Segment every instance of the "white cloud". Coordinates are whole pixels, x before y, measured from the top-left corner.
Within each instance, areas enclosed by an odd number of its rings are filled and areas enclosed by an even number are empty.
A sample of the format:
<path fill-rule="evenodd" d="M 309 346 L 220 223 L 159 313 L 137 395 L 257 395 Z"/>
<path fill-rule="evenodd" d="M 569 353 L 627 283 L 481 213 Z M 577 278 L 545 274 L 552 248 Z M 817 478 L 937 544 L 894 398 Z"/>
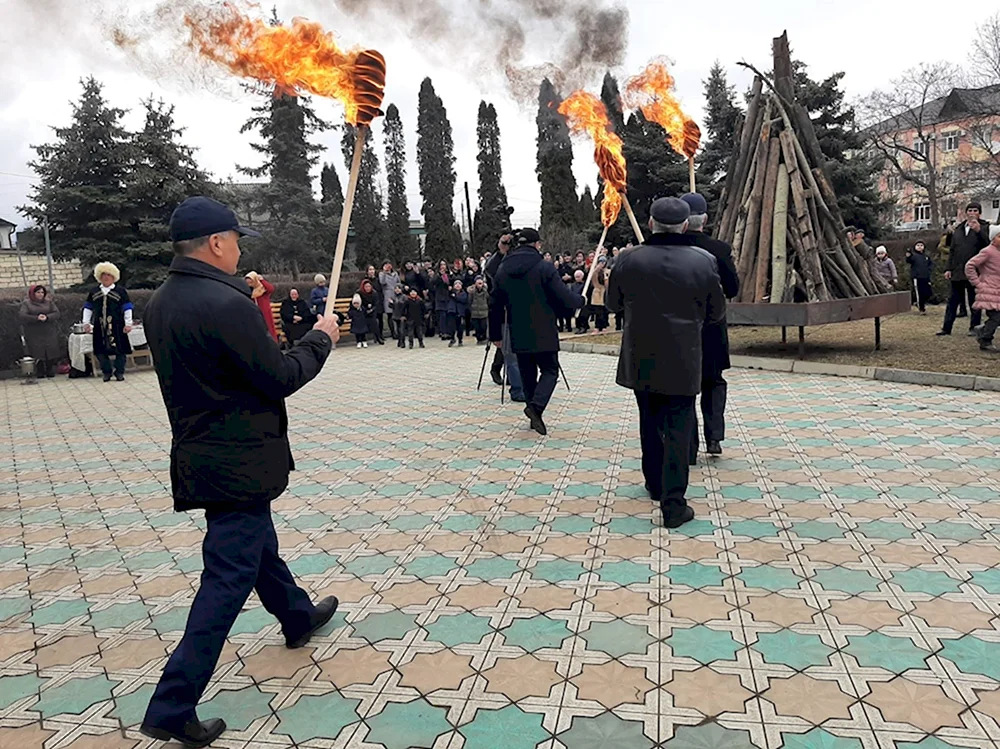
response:
<path fill-rule="evenodd" d="M 72 4 L 67 0 L 17 0 L 4 10 L 6 33 L 0 54 L 0 216 L 24 225 L 15 207 L 25 202 L 30 186 L 31 145 L 51 140 L 51 127 L 66 124 L 79 93 L 79 78 L 92 74 L 105 83 L 105 95 L 114 105 L 130 109 L 127 125 L 138 127 L 140 99 L 152 94 L 176 105 L 178 123 L 187 128 L 186 141 L 197 148 L 199 163 L 217 178 L 236 176 L 236 164 L 255 164 L 249 136 L 240 136 L 239 129 L 249 113 L 253 98 L 226 98 L 187 86 L 151 80 L 128 66 L 121 54 L 105 39 L 89 11 L 98 0 Z M 701 16 L 681 15 L 658 0 L 627 0 L 632 20 L 627 64 L 616 73 L 623 79 L 659 54 L 672 57 L 681 101 L 696 119 L 701 119 L 702 81 L 715 58 L 726 64 L 732 81 L 743 89 L 750 77 L 734 64 L 742 58 L 768 69 L 771 38 L 787 27 L 795 56 L 807 62 L 814 78 L 845 70 L 844 85 L 850 98 L 882 85 L 903 70 L 934 55 L 964 65 L 966 51 L 957 45 L 914 44 L 912 40 L 926 38 L 926 17 L 915 3 L 862 0 L 763 0 L 757 3 L 719 0 Z M 456 217 L 465 179 L 476 203 L 476 119 L 479 100 L 485 98 L 496 103 L 502 135 L 504 177 L 516 224 L 536 223 L 540 203 L 535 170 L 535 110 L 521 108 L 508 97 L 499 78 L 487 91 L 474 81 L 482 79 L 458 59 L 441 65 L 419 39 L 405 39 L 387 22 L 372 28 L 354 28 L 329 3 L 280 1 L 277 12 L 285 17 L 307 14 L 338 32 L 344 42 L 382 49 L 389 63 L 386 101 L 398 104 L 405 126 L 409 159 L 408 190 L 411 214 L 420 215 L 420 200 L 415 159 L 417 94 L 422 78 L 430 76 L 447 109 L 454 131 L 457 175 Z M 595 183 L 590 144 L 580 143 L 576 150 L 575 171 L 579 182 Z M 321 157 L 336 164 L 343 178 L 345 174 L 338 130 L 320 137 L 329 150 Z M 335 102 L 316 101 L 317 113 L 333 122 L 342 121 L 342 110 Z M 858 28 L 887 30 L 892 33 L 866 34 Z M 539 48 L 536 56 L 542 62 L 546 50 Z"/>

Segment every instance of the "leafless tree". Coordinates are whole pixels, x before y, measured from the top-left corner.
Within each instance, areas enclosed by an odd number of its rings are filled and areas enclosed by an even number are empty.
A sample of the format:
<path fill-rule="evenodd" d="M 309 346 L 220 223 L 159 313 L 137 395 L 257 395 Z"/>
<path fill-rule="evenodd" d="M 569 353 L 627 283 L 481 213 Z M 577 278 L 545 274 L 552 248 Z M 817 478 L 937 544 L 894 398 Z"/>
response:
<path fill-rule="evenodd" d="M 995 193 L 1000 187 L 1000 128 L 997 124 L 1000 120 L 1000 13 L 996 13 L 978 26 L 969 57 L 969 79 L 978 89 L 967 97 L 973 112 L 969 128 L 971 143 L 977 151 L 965 166 L 969 177 L 981 192 Z"/>
<path fill-rule="evenodd" d="M 934 226 L 941 226 L 940 200 L 944 197 L 940 177 L 934 167 L 937 160 L 934 127 L 940 108 L 933 103 L 947 95 L 962 79 L 962 73 L 956 66 L 946 62 L 938 62 L 909 69 L 885 89 L 874 92 L 861 103 L 861 115 L 867 147 L 883 161 L 883 168 L 926 192 L 931 212 L 931 221 Z"/>

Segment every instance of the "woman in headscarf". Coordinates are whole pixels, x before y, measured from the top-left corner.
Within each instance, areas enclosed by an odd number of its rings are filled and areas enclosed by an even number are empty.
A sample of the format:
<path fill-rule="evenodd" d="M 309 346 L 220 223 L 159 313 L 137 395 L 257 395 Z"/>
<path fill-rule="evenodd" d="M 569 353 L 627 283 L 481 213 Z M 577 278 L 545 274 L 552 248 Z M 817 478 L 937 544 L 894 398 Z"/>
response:
<path fill-rule="evenodd" d="M 58 331 L 56 323 L 60 316 L 60 312 L 54 301 L 49 296 L 46 287 L 39 284 L 31 287 L 25 300 L 20 304 L 19 317 L 23 328 L 28 354 L 36 361 L 36 371 L 39 377 L 54 378 L 56 362 L 61 356 Z"/>
<path fill-rule="evenodd" d="M 395 291 L 396 287 L 400 285 L 401 281 L 399 274 L 394 270 L 391 262 L 386 260 L 383 265 L 382 269 L 379 273 L 378 278 L 382 293 L 383 309 L 388 321 L 388 325 L 390 334 L 393 339 L 397 338 L 397 334 L 401 335 L 397 328 L 393 319 L 393 308 L 396 296 Z"/>
<path fill-rule="evenodd" d="M 280 314 L 283 329 L 289 344 L 292 345 L 303 336 L 312 329 L 315 320 L 314 316 L 305 300 L 301 298 L 297 289 L 290 289 L 289 298 L 281 303 Z"/>
<path fill-rule="evenodd" d="M 94 276 L 101 284 L 89 293 L 83 309 L 83 322 L 88 332 L 93 332 L 93 351 L 100 363 L 105 383 L 110 381 L 113 373 L 117 381 L 123 381 L 127 355 L 133 352 L 127 335 L 131 332 L 133 320 L 133 306 L 124 287 L 119 285 L 120 275 L 119 269 L 111 262 L 101 262 L 94 268 Z M 112 371 L 111 356 L 115 359 Z"/>
<path fill-rule="evenodd" d="M 268 329 L 274 340 L 278 342 L 278 336 L 271 308 L 271 296 L 275 290 L 274 286 L 255 271 L 251 271 L 244 276 L 248 286 L 251 290 L 251 296 L 260 309 Z"/>

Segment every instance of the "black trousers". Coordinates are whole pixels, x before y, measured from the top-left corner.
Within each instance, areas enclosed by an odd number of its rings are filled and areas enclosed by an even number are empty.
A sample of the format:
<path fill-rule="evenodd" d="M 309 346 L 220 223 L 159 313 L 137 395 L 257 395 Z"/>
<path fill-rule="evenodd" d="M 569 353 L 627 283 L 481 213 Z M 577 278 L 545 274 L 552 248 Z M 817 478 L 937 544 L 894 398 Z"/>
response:
<path fill-rule="evenodd" d="M 309 630 L 315 609 L 306 592 L 297 586 L 288 568 L 278 555 L 278 544 L 269 505 L 238 511 L 206 511 L 207 530 L 203 545 L 204 569 L 201 576 L 201 584 L 193 602 L 182 639 L 169 659 L 146 712 L 145 722 L 154 726 L 177 730 L 196 717 L 195 708 L 209 682 L 230 630 L 251 592 L 255 590 L 266 610 L 277 618 L 287 639 L 297 639 Z"/>
<path fill-rule="evenodd" d="M 932 292 L 931 283 L 929 279 L 914 279 L 915 297 L 918 308 L 921 312 L 926 311 L 926 305 L 931 296 Z"/>
<path fill-rule="evenodd" d="M 396 339 L 398 337 L 399 333 L 397 321 L 392 318 L 392 313 L 386 313 L 385 315 L 387 322 L 389 332 L 392 339 Z"/>
<path fill-rule="evenodd" d="M 972 309 L 975 302 L 975 289 L 969 281 L 953 280 L 951 284 L 951 294 L 947 306 L 942 330 L 946 332 L 951 333 L 961 303 L 967 298 L 970 317 L 970 330 L 979 326 L 982 320 L 981 310 Z"/>
<path fill-rule="evenodd" d="M 112 370 L 111 356 L 104 354 L 97 354 L 103 374 L 106 376 L 111 376 L 113 371 L 115 376 L 124 375 L 127 358 L 125 354 L 118 354 L 114 355 L 114 364 Z"/>
<path fill-rule="evenodd" d="M 476 337 L 477 343 L 482 343 L 486 341 L 487 337 L 487 324 L 488 322 L 486 318 L 473 318 L 472 321 L 473 329 Z"/>
<path fill-rule="evenodd" d="M 987 320 L 984 324 L 979 334 L 979 341 L 985 344 L 992 344 L 997 330 L 1000 325 L 1000 310 L 987 310 L 986 313 Z"/>
<path fill-rule="evenodd" d="M 635 395 L 639 409 L 643 475 L 651 495 L 659 500 L 664 515 L 675 513 L 687 504 L 686 495 L 689 479 L 689 454 L 692 438 L 696 436 L 697 422 L 694 396 L 675 396 L 636 391 Z"/>
<path fill-rule="evenodd" d="M 516 354 L 517 361 L 523 385 L 523 389 L 526 403 L 532 406 L 538 414 L 542 414 L 550 401 L 558 382 L 559 372 L 558 352 L 541 352 L 537 353 L 520 353 Z"/>
<path fill-rule="evenodd" d="M 604 305 L 594 306 L 594 311 L 595 327 L 600 331 L 605 330 L 609 325 L 609 314 L 607 309 Z"/>
<path fill-rule="evenodd" d="M 420 321 L 405 321 L 405 331 L 411 347 L 414 341 L 414 336 L 422 345 L 424 340 L 424 328 L 422 320 Z"/>
<path fill-rule="evenodd" d="M 504 356 L 502 348 L 496 346 L 494 358 L 491 368 L 491 373 L 495 373 L 499 376 L 502 372 L 504 361 Z"/>
<path fill-rule="evenodd" d="M 728 393 L 728 384 L 721 372 L 717 373 L 705 373 L 702 380 L 701 407 L 703 432 L 705 443 L 713 441 L 721 442 L 725 440 L 725 411 Z M 691 457 L 696 459 L 699 443 L 697 424 L 692 437 Z"/>

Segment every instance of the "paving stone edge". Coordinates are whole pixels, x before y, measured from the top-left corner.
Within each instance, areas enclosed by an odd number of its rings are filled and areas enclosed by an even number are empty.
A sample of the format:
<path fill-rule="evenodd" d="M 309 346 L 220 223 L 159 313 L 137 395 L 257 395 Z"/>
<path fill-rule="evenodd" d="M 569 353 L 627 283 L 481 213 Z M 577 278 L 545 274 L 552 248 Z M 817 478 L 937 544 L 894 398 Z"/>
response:
<path fill-rule="evenodd" d="M 960 374 L 861 366 L 773 358 L 733 355 L 731 359 L 733 367 L 779 372 L 858 378 L 897 383 L 945 387 L 957 389 L 1000 392 L 1000 378 Z M 583 342 L 563 341 L 561 347 L 564 352 L 617 356 L 621 346 L 595 344 Z"/>

